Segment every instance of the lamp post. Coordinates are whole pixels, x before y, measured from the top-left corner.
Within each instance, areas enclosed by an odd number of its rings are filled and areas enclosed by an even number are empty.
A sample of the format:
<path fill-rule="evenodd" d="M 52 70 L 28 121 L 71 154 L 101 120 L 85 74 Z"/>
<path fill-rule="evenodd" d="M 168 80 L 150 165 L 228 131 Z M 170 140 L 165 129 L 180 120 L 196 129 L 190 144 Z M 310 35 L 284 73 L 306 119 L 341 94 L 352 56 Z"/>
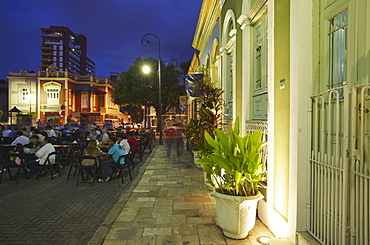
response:
<path fill-rule="evenodd" d="M 161 90 L 161 52 L 160 39 L 156 35 L 151 33 L 147 33 L 142 37 L 141 41 L 144 46 L 152 46 L 157 45 L 158 47 L 159 52 L 158 59 L 158 75 L 159 95 L 159 101 L 158 120 L 159 134 L 160 132 L 159 141 L 159 145 L 163 145 L 163 140 L 162 121 L 162 109 Z M 156 40 L 151 39 L 153 36 Z"/>
<path fill-rule="evenodd" d="M 143 111 L 143 124 L 145 130 L 146 127 L 146 112 L 144 104 L 142 107 Z"/>
<path fill-rule="evenodd" d="M 29 104 L 30 108 L 29 110 L 31 125 L 32 127 L 32 121 L 31 106 L 31 80 L 28 78 L 26 78 L 25 82 L 29 84 L 29 97 L 28 95 L 29 99 Z"/>

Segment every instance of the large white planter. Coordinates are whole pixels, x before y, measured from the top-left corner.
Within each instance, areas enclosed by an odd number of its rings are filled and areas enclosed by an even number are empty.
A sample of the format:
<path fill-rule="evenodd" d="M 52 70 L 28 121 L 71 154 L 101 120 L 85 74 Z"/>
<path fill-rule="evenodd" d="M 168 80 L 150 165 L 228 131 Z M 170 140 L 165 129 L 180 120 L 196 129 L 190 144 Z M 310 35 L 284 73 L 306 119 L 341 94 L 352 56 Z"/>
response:
<path fill-rule="evenodd" d="M 259 200 L 263 198 L 263 194 L 259 193 L 255 196 L 233 196 L 221 194 L 214 191 L 210 195 L 215 198 L 216 202 L 217 210 L 217 223 L 222 229 L 225 236 L 235 239 L 243 239 L 247 237 L 250 230 L 252 230 L 255 224 L 257 204 Z"/>

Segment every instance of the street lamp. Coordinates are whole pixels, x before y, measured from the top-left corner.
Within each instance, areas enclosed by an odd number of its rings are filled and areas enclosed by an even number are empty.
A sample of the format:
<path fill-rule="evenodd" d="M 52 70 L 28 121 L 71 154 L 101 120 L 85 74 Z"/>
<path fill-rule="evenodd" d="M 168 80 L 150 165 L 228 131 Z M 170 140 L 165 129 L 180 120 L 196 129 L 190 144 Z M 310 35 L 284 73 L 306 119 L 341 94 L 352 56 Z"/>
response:
<path fill-rule="evenodd" d="M 30 78 L 26 78 L 25 82 L 29 84 L 29 93 L 28 97 L 29 99 L 29 103 L 30 109 L 29 110 L 31 125 L 32 127 L 32 121 L 31 106 L 31 82 Z"/>
<path fill-rule="evenodd" d="M 152 46 L 157 45 L 158 47 L 159 52 L 158 59 L 158 75 L 159 95 L 159 100 L 158 123 L 159 131 L 160 135 L 159 140 L 159 145 L 163 145 L 163 140 L 162 121 L 162 109 L 161 90 L 161 52 L 160 39 L 155 34 L 147 33 L 142 37 L 141 41 L 144 46 Z M 153 37 L 157 40 L 152 40 L 149 38 Z M 146 71 L 148 72 L 148 68 Z"/>

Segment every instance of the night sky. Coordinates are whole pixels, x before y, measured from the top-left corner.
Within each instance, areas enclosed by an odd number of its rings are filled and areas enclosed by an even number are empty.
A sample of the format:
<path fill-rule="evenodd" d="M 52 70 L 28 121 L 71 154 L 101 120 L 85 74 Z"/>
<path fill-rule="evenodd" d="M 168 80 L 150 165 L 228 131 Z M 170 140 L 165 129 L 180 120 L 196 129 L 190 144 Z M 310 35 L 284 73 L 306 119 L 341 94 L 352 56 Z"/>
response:
<path fill-rule="evenodd" d="M 161 39 L 162 59 L 167 60 L 177 56 L 180 62 L 190 61 L 195 50 L 191 47 L 202 0 L 64 0 L 60 1 L 48 0 L 0 0 L 0 79 L 6 80 L 8 71 L 19 72 L 22 68 L 32 71 L 37 71 L 41 66 L 41 51 L 42 33 L 40 28 L 52 26 L 65 26 L 75 33 L 81 33 L 87 37 L 88 57 L 96 63 L 96 76 L 101 78 L 109 77 L 110 72 L 119 72 L 126 71 L 131 63 L 139 56 L 144 58 L 150 56 L 158 58 L 158 47 L 146 47 L 141 44 L 141 37 L 147 33 L 153 33 Z"/>

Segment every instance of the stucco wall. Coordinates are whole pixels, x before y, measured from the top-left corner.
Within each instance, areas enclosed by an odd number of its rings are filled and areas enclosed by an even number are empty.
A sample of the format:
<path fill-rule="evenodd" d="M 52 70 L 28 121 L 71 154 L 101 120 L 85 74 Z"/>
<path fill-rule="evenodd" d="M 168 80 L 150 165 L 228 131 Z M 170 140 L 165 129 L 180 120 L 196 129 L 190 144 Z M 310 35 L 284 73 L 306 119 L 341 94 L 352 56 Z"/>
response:
<path fill-rule="evenodd" d="M 290 41 L 290 25 L 289 21 L 290 9 L 290 0 L 282 0 L 280 1 L 275 1 L 274 9 L 275 13 L 274 24 L 274 43 L 275 47 L 274 58 L 274 69 L 275 73 L 274 80 L 274 137 L 275 140 L 274 145 L 274 182 L 273 186 L 274 190 L 274 195 L 273 208 L 285 218 L 288 218 L 289 183 L 289 130 L 290 124 L 289 120 L 290 108 L 290 101 L 289 97 L 290 91 Z"/>

